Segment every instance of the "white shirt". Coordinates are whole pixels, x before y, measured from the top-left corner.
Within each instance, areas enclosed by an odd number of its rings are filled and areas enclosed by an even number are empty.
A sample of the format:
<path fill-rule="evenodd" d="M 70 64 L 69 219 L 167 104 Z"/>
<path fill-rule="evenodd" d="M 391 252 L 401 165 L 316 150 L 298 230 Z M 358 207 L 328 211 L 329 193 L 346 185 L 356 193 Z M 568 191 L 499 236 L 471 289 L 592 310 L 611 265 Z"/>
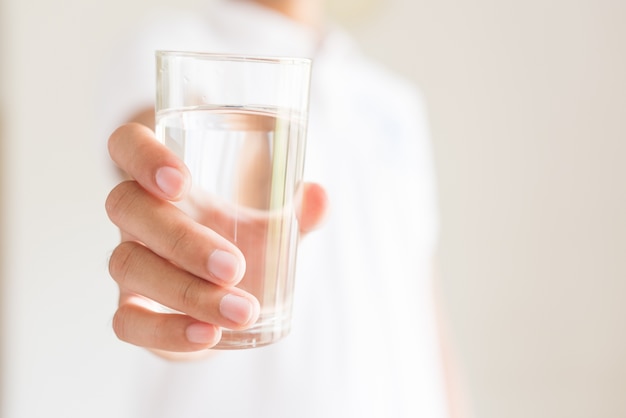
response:
<path fill-rule="evenodd" d="M 437 224 L 434 181 L 425 111 L 413 87 L 362 56 L 347 35 L 333 27 L 320 42 L 316 34 L 271 11 L 243 1 L 212 2 L 204 14 L 169 13 L 152 21 L 116 60 L 117 66 L 110 74 L 114 82 L 107 87 L 107 118 L 116 124 L 143 107 L 152 105 L 154 96 L 154 49 L 168 49 L 310 57 L 314 58 L 305 177 L 326 187 L 330 202 L 330 213 L 324 227 L 303 239 L 299 251 L 292 333 L 282 341 L 263 348 L 219 353 L 208 361 L 179 364 L 166 362 L 146 353 L 131 373 L 138 384 L 128 416 L 136 418 L 239 417 L 293 418 L 368 417 L 421 417 L 438 418 L 446 416 L 441 360 L 435 324 L 431 277 L 431 260 L 436 242 Z"/>

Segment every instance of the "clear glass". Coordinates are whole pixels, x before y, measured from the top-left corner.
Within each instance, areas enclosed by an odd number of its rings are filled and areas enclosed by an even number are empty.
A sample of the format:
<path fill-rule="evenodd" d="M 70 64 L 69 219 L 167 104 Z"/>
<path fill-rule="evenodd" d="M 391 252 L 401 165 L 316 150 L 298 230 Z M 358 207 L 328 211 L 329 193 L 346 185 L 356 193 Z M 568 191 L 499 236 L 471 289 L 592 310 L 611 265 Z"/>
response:
<path fill-rule="evenodd" d="M 257 297 L 261 306 L 260 318 L 251 328 L 241 331 L 223 329 L 221 340 L 215 348 L 230 349 L 258 347 L 272 343 L 286 336 L 290 331 L 298 234 L 297 212 L 301 202 L 300 190 L 304 161 L 311 61 L 306 59 L 231 56 L 158 50 L 157 56 L 156 136 L 182 159 L 191 171 L 193 184 L 190 198 L 180 205 L 183 209 L 200 222 L 212 228 L 238 246 L 246 258 L 247 270 L 239 286 Z"/>

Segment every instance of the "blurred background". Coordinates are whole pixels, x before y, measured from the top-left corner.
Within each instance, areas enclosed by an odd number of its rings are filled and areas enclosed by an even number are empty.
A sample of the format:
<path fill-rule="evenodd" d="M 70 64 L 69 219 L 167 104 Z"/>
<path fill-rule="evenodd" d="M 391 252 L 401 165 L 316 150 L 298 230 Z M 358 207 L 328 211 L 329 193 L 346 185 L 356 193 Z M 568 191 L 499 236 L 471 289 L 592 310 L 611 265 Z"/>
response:
<path fill-rule="evenodd" d="M 420 85 L 429 105 L 439 184 L 441 217 L 440 286 L 474 415 L 479 418 L 551 417 L 626 417 L 626 48 L 626 3 L 622 0 L 336 0 L 330 3 L 333 15 L 351 31 L 368 53 Z M 104 138 L 96 127 L 97 80 L 112 50 L 145 9 L 169 4 L 198 5 L 200 0 L 64 0 L 0 0 L 0 88 L 2 277 L 1 413 L 3 418 L 62 417 L 131 417 L 124 405 L 127 388 L 135 384 L 123 375 L 139 351 L 117 341 L 109 327 L 118 295 L 106 271 L 107 259 L 118 237 L 104 214 L 103 203 L 111 182 L 105 169 Z"/>

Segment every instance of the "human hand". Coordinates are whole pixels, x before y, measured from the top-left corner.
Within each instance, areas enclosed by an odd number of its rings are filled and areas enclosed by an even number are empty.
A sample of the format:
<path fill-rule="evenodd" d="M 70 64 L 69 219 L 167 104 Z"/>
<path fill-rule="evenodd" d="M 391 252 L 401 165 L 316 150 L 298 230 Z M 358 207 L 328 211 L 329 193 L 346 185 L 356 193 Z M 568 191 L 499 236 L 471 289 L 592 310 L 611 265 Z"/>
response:
<path fill-rule="evenodd" d="M 171 352 L 190 352 L 212 347 L 219 341 L 222 327 L 233 329 L 245 329 L 255 322 L 259 314 L 259 303 L 253 295 L 235 286 L 243 277 L 255 273 L 246 269 L 246 262 L 242 250 L 218 233 L 231 220 L 230 215 L 194 199 L 190 190 L 190 175 L 183 163 L 168 149 L 156 140 L 152 131 L 141 124 L 127 124 L 117 129 L 109 138 L 109 151 L 113 160 L 132 180 L 122 182 L 111 191 L 106 202 L 106 209 L 111 221 L 121 229 L 122 241 L 110 257 L 110 272 L 120 289 L 120 302 L 113 320 L 113 329 L 121 340 L 143 347 Z M 327 205 L 325 192 L 319 185 L 307 184 L 303 186 L 303 205 L 299 215 L 301 233 L 305 233 L 315 228 L 323 218 Z M 171 202 L 183 202 L 194 207 L 197 215 L 193 219 Z M 180 313 L 163 313 L 158 311 L 159 304 L 173 309 Z M 256 227 L 252 221 L 248 227 Z"/>

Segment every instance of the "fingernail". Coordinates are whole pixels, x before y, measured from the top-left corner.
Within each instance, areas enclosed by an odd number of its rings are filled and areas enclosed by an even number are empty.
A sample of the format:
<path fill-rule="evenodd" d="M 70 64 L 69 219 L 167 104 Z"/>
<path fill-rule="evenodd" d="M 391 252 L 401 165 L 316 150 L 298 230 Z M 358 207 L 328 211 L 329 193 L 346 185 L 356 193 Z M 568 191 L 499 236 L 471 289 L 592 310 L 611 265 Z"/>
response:
<path fill-rule="evenodd" d="M 155 178 L 157 186 L 167 197 L 173 199 L 179 197 L 182 192 L 184 181 L 184 177 L 180 171 L 172 167 L 162 167 L 157 170 Z"/>
<path fill-rule="evenodd" d="M 211 275 L 221 281 L 228 283 L 238 280 L 240 273 L 240 262 L 236 256 L 229 252 L 221 250 L 215 250 L 210 256 L 208 262 L 208 269 Z"/>
<path fill-rule="evenodd" d="M 254 310 L 252 304 L 248 299 L 231 294 L 227 294 L 221 300 L 219 309 L 221 314 L 226 318 L 238 324 L 244 324 L 251 320 Z"/>
<path fill-rule="evenodd" d="M 194 323 L 186 328 L 186 337 L 189 342 L 197 344 L 207 344 L 216 343 L 218 338 L 217 331 L 216 327 L 208 324 L 198 323 Z"/>

